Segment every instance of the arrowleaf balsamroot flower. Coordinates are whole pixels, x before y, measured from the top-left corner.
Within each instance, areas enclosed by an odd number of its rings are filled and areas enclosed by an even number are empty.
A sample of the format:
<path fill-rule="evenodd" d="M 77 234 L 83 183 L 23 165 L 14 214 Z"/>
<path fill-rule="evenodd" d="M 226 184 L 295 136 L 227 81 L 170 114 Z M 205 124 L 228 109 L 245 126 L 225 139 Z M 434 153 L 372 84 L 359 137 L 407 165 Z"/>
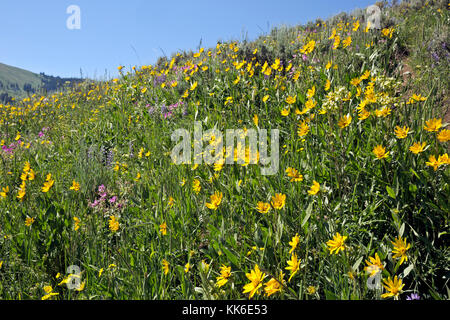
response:
<path fill-rule="evenodd" d="M 403 286 L 404 288 L 404 284 L 402 284 L 402 280 L 397 278 L 397 276 L 395 276 L 393 282 L 390 277 L 386 280 L 387 279 L 383 279 L 384 284 L 383 285 L 387 291 L 387 292 L 381 295 L 382 298 L 394 297 L 397 300 L 399 295 L 402 291 Z"/>
<path fill-rule="evenodd" d="M 46 182 L 45 180 L 44 185 L 42 188 L 42 192 L 46 193 L 50 190 L 54 183 L 54 181 L 51 176 L 51 173 L 49 173 L 46 178 Z"/>
<path fill-rule="evenodd" d="M 327 91 L 330 89 L 331 85 L 331 83 L 329 79 L 327 79 L 325 85 L 324 90 Z"/>
<path fill-rule="evenodd" d="M 429 166 L 433 167 L 434 171 L 437 171 L 438 167 L 443 164 L 445 164 L 445 163 L 443 160 L 442 162 L 442 157 L 440 155 L 437 160 L 434 155 L 431 155 L 429 158 L 428 162 L 424 163 L 428 166 Z"/>
<path fill-rule="evenodd" d="M 298 259 L 296 254 L 292 252 L 291 259 L 287 261 L 288 267 L 284 268 L 287 270 L 290 270 L 290 276 L 288 280 L 289 283 L 293 277 L 298 271 L 300 267 L 300 265 L 301 259 Z"/>
<path fill-rule="evenodd" d="M 316 195 L 320 190 L 320 185 L 317 181 L 313 180 L 313 183 L 311 187 L 310 186 L 310 190 L 308 190 L 308 194 L 312 195 Z"/>
<path fill-rule="evenodd" d="M 40 299 L 42 300 L 46 300 L 52 297 L 53 296 L 59 295 L 59 293 L 57 293 L 53 292 L 53 288 L 50 286 L 46 286 L 43 288 L 46 294 Z"/>
<path fill-rule="evenodd" d="M 81 222 L 81 220 L 77 217 L 75 217 L 73 218 L 74 222 L 74 229 L 75 231 L 79 230 Z"/>
<path fill-rule="evenodd" d="M 382 35 L 386 37 L 392 38 L 393 33 L 395 30 L 396 29 L 392 27 L 390 28 L 385 28 L 381 30 Z"/>
<path fill-rule="evenodd" d="M 191 91 L 195 90 L 198 84 L 197 80 L 196 82 L 192 83 L 191 87 L 190 88 Z"/>
<path fill-rule="evenodd" d="M 164 222 L 159 226 L 160 230 L 160 231 L 162 235 L 166 235 L 167 233 L 167 226 L 166 222 Z"/>
<path fill-rule="evenodd" d="M 313 87 L 307 90 L 307 95 L 306 93 L 307 98 L 311 99 L 315 94 L 316 90 L 315 86 L 313 86 Z"/>
<path fill-rule="evenodd" d="M 442 129 L 437 136 L 438 140 L 441 142 L 446 142 L 450 141 L 450 130 L 446 129 Z"/>
<path fill-rule="evenodd" d="M 2 198 L 6 198 L 8 193 L 9 193 L 9 187 L 7 186 L 6 188 L 2 188 L 2 191 L 0 193 L 0 197 Z"/>
<path fill-rule="evenodd" d="M 162 268 L 165 276 L 166 274 L 167 276 L 167 274 L 169 271 L 169 262 L 165 259 L 163 259 L 162 262 Z"/>
<path fill-rule="evenodd" d="M 262 213 L 266 213 L 271 210 L 270 204 L 265 202 L 259 201 L 257 204 L 256 209 L 258 212 Z"/>
<path fill-rule="evenodd" d="M 298 182 L 303 181 L 303 175 L 302 175 L 294 168 L 288 167 L 285 172 L 286 172 L 287 176 L 291 178 L 290 182 Z"/>
<path fill-rule="evenodd" d="M 35 219 L 31 217 L 27 217 L 25 220 L 25 225 L 28 227 L 32 225 L 35 221 Z"/>
<path fill-rule="evenodd" d="M 169 196 L 168 201 L 168 207 L 171 208 L 174 206 L 175 200 L 173 197 Z"/>
<path fill-rule="evenodd" d="M 279 277 L 279 279 L 272 278 L 267 282 L 265 284 L 265 289 L 264 287 L 265 294 L 268 298 L 271 295 L 281 291 L 282 289 L 282 284 L 285 284 L 285 281 L 283 280 L 284 276 L 283 272 L 281 270 Z"/>
<path fill-rule="evenodd" d="M 389 154 L 389 150 L 387 153 L 386 150 L 382 145 L 378 145 L 373 149 L 372 153 L 373 152 L 377 159 L 380 159 L 387 158 Z"/>
<path fill-rule="evenodd" d="M 345 128 L 350 125 L 351 121 L 352 121 L 352 117 L 349 115 L 345 115 L 347 116 L 343 116 L 339 121 L 338 124 L 341 129 Z"/>
<path fill-rule="evenodd" d="M 290 105 L 294 104 L 296 101 L 296 96 L 288 96 L 285 101 L 287 103 Z"/>
<path fill-rule="evenodd" d="M 22 201 L 26 194 L 26 185 L 25 181 L 23 181 L 18 191 L 17 200 L 18 198 L 21 202 Z"/>
<path fill-rule="evenodd" d="M 403 238 L 399 237 L 395 239 L 395 241 L 391 241 L 391 242 L 394 246 L 394 247 L 392 251 L 393 255 L 394 253 L 393 258 L 401 258 L 400 261 L 400 265 L 405 261 L 409 260 L 406 254 L 406 251 L 410 249 L 410 244 L 407 244 L 406 239 L 401 239 Z"/>
<path fill-rule="evenodd" d="M 255 114 L 253 117 L 253 121 L 256 127 L 257 125 L 258 127 L 259 121 L 259 119 L 257 115 Z"/>
<path fill-rule="evenodd" d="M 69 189 L 71 190 L 78 191 L 80 190 L 80 184 L 78 183 L 74 180 L 73 179 L 72 185 Z"/>
<path fill-rule="evenodd" d="M 290 254 L 296 249 L 298 244 L 300 240 L 298 233 L 293 237 L 291 242 L 289 242 L 289 244 L 291 247 L 290 252 L 289 250 L 289 254 Z"/>
<path fill-rule="evenodd" d="M 285 117 L 289 115 L 290 113 L 290 108 L 286 108 L 282 110 L 281 111 L 281 115 Z"/>
<path fill-rule="evenodd" d="M 315 294 L 317 290 L 316 289 L 314 286 L 309 286 L 307 289 L 308 294 L 313 295 Z"/>
<path fill-rule="evenodd" d="M 271 203 L 274 209 L 278 210 L 282 209 L 285 205 L 286 196 L 285 194 L 277 193 L 273 196 L 272 195 L 272 199 Z"/>
<path fill-rule="evenodd" d="M 117 232 L 120 226 L 120 225 L 118 221 L 114 215 L 110 217 L 109 224 L 109 229 L 113 232 Z"/>
<path fill-rule="evenodd" d="M 437 132 L 442 126 L 442 119 L 438 119 L 434 118 L 425 122 L 424 128 L 426 131 L 433 132 Z"/>
<path fill-rule="evenodd" d="M 205 204 L 209 209 L 216 210 L 220 204 L 222 200 L 223 196 L 222 192 L 220 192 L 216 191 L 213 195 L 210 196 L 210 199 L 211 203 L 207 203 Z"/>
<path fill-rule="evenodd" d="M 439 155 L 438 161 L 439 163 L 439 165 L 443 165 L 448 164 L 446 165 L 450 164 L 450 159 L 447 153 L 446 153 L 442 155 Z"/>
<path fill-rule="evenodd" d="M 425 142 L 421 143 L 419 142 L 415 142 L 409 149 L 412 153 L 417 154 L 423 152 L 426 146 L 427 146 Z"/>
<path fill-rule="evenodd" d="M 384 267 L 377 253 L 375 253 L 375 257 L 369 257 L 369 259 L 370 261 L 367 260 L 365 261 L 367 265 L 364 269 L 366 271 L 370 273 L 370 275 L 368 276 L 372 277 L 383 270 L 385 268 Z"/>
<path fill-rule="evenodd" d="M 316 42 L 313 40 L 311 40 L 306 44 L 300 50 L 301 53 L 308 54 L 312 52 L 314 50 Z"/>
<path fill-rule="evenodd" d="M 364 108 L 360 109 L 360 110 L 358 114 L 358 119 L 362 121 L 363 120 L 367 119 L 370 115 L 371 114 L 370 111 L 369 111 Z"/>
<path fill-rule="evenodd" d="M 218 287 L 222 287 L 223 286 L 228 282 L 231 275 L 231 267 L 230 267 L 223 265 L 222 266 L 220 269 L 220 277 L 219 275 L 216 279 L 216 284 Z"/>
<path fill-rule="evenodd" d="M 334 38 L 334 42 L 332 48 L 332 49 L 336 50 L 339 46 L 340 42 L 341 42 L 339 34 L 338 36 L 337 34 Z"/>
<path fill-rule="evenodd" d="M 352 41 L 351 36 L 349 36 L 344 40 L 342 41 L 343 47 L 344 48 L 348 47 L 348 45 L 349 47 Z"/>
<path fill-rule="evenodd" d="M 246 276 L 251 282 L 247 284 L 243 287 L 244 291 L 243 292 L 244 294 L 249 293 L 249 298 L 251 299 L 254 295 L 258 293 L 263 284 L 262 283 L 262 282 L 266 275 L 262 272 L 260 270 L 257 264 L 254 268 L 250 273 L 246 273 Z"/>
<path fill-rule="evenodd" d="M 227 97 L 224 104 L 225 105 L 233 103 L 233 99 L 230 95 L 230 97 Z"/>
<path fill-rule="evenodd" d="M 405 126 L 403 127 L 396 126 L 394 130 L 395 134 L 398 139 L 402 139 L 406 138 L 409 131 L 409 128 Z"/>
<path fill-rule="evenodd" d="M 297 131 L 297 134 L 301 137 L 303 137 L 307 135 L 309 131 L 309 125 L 305 122 L 303 121 L 300 125 Z"/>
<path fill-rule="evenodd" d="M 192 185 L 192 187 L 193 191 L 197 193 L 198 194 L 201 190 L 201 185 L 199 180 L 198 179 L 194 179 Z"/>
<path fill-rule="evenodd" d="M 337 254 L 342 250 L 342 252 L 345 248 L 345 247 L 344 243 L 347 238 L 347 236 L 342 236 L 338 233 L 336 233 L 332 240 L 327 241 L 327 243 L 326 243 L 329 248 L 330 252 L 330 254 L 333 254 L 333 251 L 336 255 Z"/>

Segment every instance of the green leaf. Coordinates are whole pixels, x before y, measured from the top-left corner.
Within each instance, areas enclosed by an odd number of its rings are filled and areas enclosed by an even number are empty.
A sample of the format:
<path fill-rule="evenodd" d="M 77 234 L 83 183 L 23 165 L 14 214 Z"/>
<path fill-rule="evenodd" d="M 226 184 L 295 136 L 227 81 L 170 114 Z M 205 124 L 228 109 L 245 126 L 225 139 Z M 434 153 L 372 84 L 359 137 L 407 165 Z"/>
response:
<path fill-rule="evenodd" d="M 222 250 L 228 258 L 232 264 L 236 265 L 234 266 L 238 266 L 240 265 L 238 261 L 238 258 L 227 249 L 228 248 L 223 247 Z"/>
<path fill-rule="evenodd" d="M 405 229 L 405 223 L 403 223 L 400 228 L 399 231 L 399 236 L 402 237 Z"/>
<path fill-rule="evenodd" d="M 411 264 L 403 271 L 403 278 L 405 278 L 412 270 L 414 266 L 415 265 Z"/>
<path fill-rule="evenodd" d="M 325 290 L 325 295 L 327 300 L 338 300 L 338 297 L 333 293 L 325 289 L 324 292 Z"/>
<path fill-rule="evenodd" d="M 411 184 L 410 182 L 409 187 L 409 191 L 412 193 L 416 193 L 417 191 L 417 186 L 415 184 Z"/>
<path fill-rule="evenodd" d="M 396 212 L 393 210 L 391 210 L 392 217 L 397 227 L 400 225 L 400 221 L 398 216 Z"/>
<path fill-rule="evenodd" d="M 432 297 L 436 300 L 442 300 L 442 299 L 434 290 L 430 289 L 430 291 L 429 291 Z"/>
<path fill-rule="evenodd" d="M 410 167 L 410 172 L 412 172 L 420 181 L 420 176 L 411 168 Z"/>
<path fill-rule="evenodd" d="M 356 294 L 352 293 L 350 299 L 353 300 L 360 300 L 358 296 Z"/>
<path fill-rule="evenodd" d="M 387 186 L 386 185 L 386 189 L 390 197 L 394 199 L 396 198 L 395 192 L 394 191 L 391 187 Z"/>
<path fill-rule="evenodd" d="M 313 202 L 311 202 L 308 207 L 307 207 L 305 216 L 301 224 L 301 227 L 303 227 L 310 217 L 312 212 L 312 208 Z"/>
<path fill-rule="evenodd" d="M 364 256 L 361 256 L 355 263 L 352 268 L 355 272 L 359 266 L 364 258 Z"/>

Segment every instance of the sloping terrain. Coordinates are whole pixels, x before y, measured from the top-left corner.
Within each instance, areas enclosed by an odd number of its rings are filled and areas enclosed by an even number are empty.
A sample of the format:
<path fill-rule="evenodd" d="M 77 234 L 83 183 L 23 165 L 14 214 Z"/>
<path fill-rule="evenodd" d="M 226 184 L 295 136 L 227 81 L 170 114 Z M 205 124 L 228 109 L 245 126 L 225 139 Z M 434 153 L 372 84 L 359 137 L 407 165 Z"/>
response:
<path fill-rule="evenodd" d="M 415 5 L 380 3 L 381 29 L 369 28 L 364 11 L 311 22 L 303 26 L 278 28 L 252 42 L 229 42 L 161 58 L 156 65 L 126 70 L 119 66 L 121 77 L 107 82 L 86 81 L 61 92 L 0 105 L 0 298 L 5 299 L 417 299 L 449 299 L 449 166 L 448 150 L 450 131 L 443 117 L 448 99 L 449 51 L 447 42 L 450 15 L 446 1 L 419 2 Z M 256 132 L 258 141 L 269 146 L 268 155 L 275 171 L 263 171 L 264 148 L 259 145 L 256 154 L 247 143 L 227 145 L 226 129 L 239 129 L 237 137 L 249 137 Z M 185 133 L 187 157 L 179 164 L 181 154 L 173 151 Z M 204 163 L 213 155 L 219 157 L 212 163 Z M 270 135 L 279 132 L 278 144 Z M 202 141 L 195 140 L 200 126 Z"/>

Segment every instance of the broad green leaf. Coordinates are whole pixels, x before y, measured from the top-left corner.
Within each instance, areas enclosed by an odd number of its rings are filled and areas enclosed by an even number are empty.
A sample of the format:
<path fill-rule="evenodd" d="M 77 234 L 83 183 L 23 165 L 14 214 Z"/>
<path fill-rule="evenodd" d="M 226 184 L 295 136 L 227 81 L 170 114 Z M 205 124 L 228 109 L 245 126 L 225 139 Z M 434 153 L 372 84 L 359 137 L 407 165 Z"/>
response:
<path fill-rule="evenodd" d="M 355 272 L 359 266 L 364 258 L 364 256 L 361 256 L 354 264 L 352 268 Z"/>
<path fill-rule="evenodd" d="M 405 278 L 412 270 L 414 266 L 415 265 L 411 264 L 403 271 L 403 278 Z"/>
<path fill-rule="evenodd" d="M 238 258 L 233 254 L 227 248 L 223 247 L 222 250 L 230 261 L 230 262 L 236 266 L 239 266 Z"/>
<path fill-rule="evenodd" d="M 325 289 L 324 292 L 325 290 L 325 295 L 327 300 L 338 300 L 338 297 L 333 293 Z"/>
<path fill-rule="evenodd" d="M 399 231 L 399 236 L 402 237 L 404 233 L 405 227 L 405 223 L 403 223 L 400 228 Z"/>
<path fill-rule="evenodd" d="M 310 217 L 312 212 L 312 208 L 313 202 L 311 202 L 308 206 L 306 210 L 306 213 L 304 218 L 301 224 L 301 227 L 303 227 Z"/>
<path fill-rule="evenodd" d="M 386 189 L 390 197 L 394 199 L 396 198 L 395 192 L 394 191 L 391 187 L 387 186 L 386 185 Z"/>

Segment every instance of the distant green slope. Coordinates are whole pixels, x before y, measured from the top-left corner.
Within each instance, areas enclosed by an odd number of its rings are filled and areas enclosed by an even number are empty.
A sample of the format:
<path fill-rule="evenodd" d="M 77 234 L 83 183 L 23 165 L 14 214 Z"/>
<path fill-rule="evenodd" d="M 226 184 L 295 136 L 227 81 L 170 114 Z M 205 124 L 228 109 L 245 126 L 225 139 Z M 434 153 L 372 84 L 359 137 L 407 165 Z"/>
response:
<path fill-rule="evenodd" d="M 26 89 L 37 90 L 42 86 L 42 80 L 40 75 L 34 73 L 26 70 L 0 63 L 0 93 L 6 93 L 11 96 L 20 97 L 26 95 Z"/>
<path fill-rule="evenodd" d="M 74 78 L 64 78 L 49 76 L 43 73 L 37 74 L 26 70 L 0 63 L 0 102 L 7 102 L 11 97 L 20 98 L 26 97 L 27 95 L 35 93 L 41 93 L 54 91 L 64 86 L 67 81 L 72 82 L 78 82 L 82 79 Z"/>

